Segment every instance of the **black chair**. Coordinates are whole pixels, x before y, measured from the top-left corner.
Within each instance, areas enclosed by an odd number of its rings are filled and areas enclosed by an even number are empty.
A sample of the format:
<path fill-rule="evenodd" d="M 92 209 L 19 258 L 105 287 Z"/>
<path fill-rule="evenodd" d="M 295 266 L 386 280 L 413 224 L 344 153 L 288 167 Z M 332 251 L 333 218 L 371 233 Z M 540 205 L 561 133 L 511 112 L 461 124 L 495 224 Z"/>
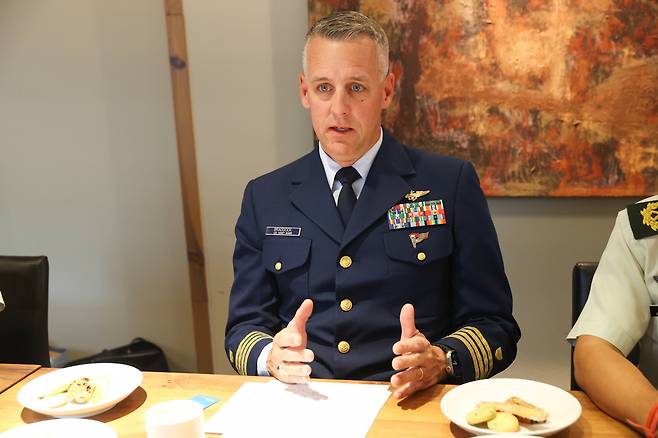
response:
<path fill-rule="evenodd" d="M 161 348 L 155 344 L 139 337 L 133 339 L 130 344 L 125 345 L 111 349 L 104 349 L 99 353 L 72 361 L 68 362 L 65 366 L 67 367 L 77 365 L 104 362 L 118 363 L 123 364 L 130 365 L 142 371 L 170 372 L 165 354 Z"/>
<path fill-rule="evenodd" d="M 50 367 L 48 335 L 48 286 L 49 270 L 48 259 L 44 256 L 27 257 L 15 256 L 0 256 L 0 288 L 6 307 L 0 314 L 0 363 L 37 364 Z"/>
<path fill-rule="evenodd" d="M 598 262 L 577 262 L 573 269 L 572 278 L 572 326 L 575 324 L 588 298 L 594 274 L 598 266 Z M 571 353 L 571 390 L 581 390 L 575 381 L 573 359 L 574 348 L 572 346 Z M 639 345 L 636 345 L 627 358 L 636 366 L 639 362 Z"/>

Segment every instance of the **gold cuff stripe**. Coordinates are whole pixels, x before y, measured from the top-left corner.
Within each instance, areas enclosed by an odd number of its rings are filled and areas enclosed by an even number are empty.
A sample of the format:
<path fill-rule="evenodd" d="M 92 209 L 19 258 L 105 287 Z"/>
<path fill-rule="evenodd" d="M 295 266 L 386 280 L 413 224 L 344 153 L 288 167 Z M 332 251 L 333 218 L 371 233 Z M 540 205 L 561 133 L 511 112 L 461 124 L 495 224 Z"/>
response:
<path fill-rule="evenodd" d="M 236 367 L 239 373 L 243 375 L 247 375 L 247 367 L 248 361 L 251 351 L 257 342 L 263 339 L 271 338 L 271 336 L 261 332 L 253 332 L 246 336 L 238 347 L 238 349 L 241 353 L 239 359 L 236 359 Z"/>
<path fill-rule="evenodd" d="M 253 332 L 257 335 L 249 342 L 250 343 L 245 345 L 244 353 L 242 359 L 242 365 L 243 375 L 247 375 L 247 366 L 249 357 L 254 346 L 260 341 L 264 339 L 273 339 L 270 335 L 260 332 Z"/>
<path fill-rule="evenodd" d="M 251 332 L 245 336 L 238 346 L 237 350 L 236 355 L 235 367 L 239 374 L 246 375 L 246 370 L 243 369 L 243 365 L 245 354 L 245 349 L 249 347 L 249 352 L 253 347 L 252 340 L 259 337 L 259 332 Z M 246 356 L 248 357 L 248 352 Z M 251 345 L 251 347 L 248 346 Z"/>
<path fill-rule="evenodd" d="M 477 351 L 482 360 L 483 366 L 483 371 L 482 378 L 486 378 L 489 376 L 491 365 L 491 361 L 487 357 L 485 348 L 481 342 L 477 335 L 467 328 L 462 328 L 459 332 L 469 337 L 474 344 L 477 348 Z"/>
<path fill-rule="evenodd" d="M 471 340 L 458 331 L 446 337 L 450 338 L 451 337 L 460 340 L 467 348 L 471 355 L 474 371 L 475 379 L 479 380 L 482 372 L 481 369 L 482 365 L 480 363 L 471 343 Z"/>
<path fill-rule="evenodd" d="M 490 376 L 493 369 L 493 357 L 492 352 L 488 343 L 478 328 L 470 326 L 466 327 L 465 326 L 465 330 L 470 330 L 474 332 L 478 337 L 485 348 L 489 366 L 488 368 L 487 377 Z"/>
<path fill-rule="evenodd" d="M 255 345 L 263 337 L 259 336 L 255 336 L 250 339 L 248 343 L 245 344 L 244 353 L 241 359 L 240 367 L 242 375 L 248 375 L 248 361 L 251 351 Z"/>
<path fill-rule="evenodd" d="M 477 348 L 478 355 L 476 355 L 482 359 L 483 368 L 482 369 L 482 378 L 489 377 L 493 368 L 493 360 L 491 350 L 488 343 L 481 333 L 480 330 L 475 327 L 467 326 L 455 332 L 455 334 L 461 334 L 467 337 L 471 341 L 473 346 Z"/>
<path fill-rule="evenodd" d="M 480 380 L 482 373 L 482 366 L 472 344 L 471 340 L 463 334 L 459 332 L 455 332 L 447 337 L 453 337 L 461 341 L 467 348 L 471 354 L 474 371 L 474 376 L 476 380 Z"/>
<path fill-rule="evenodd" d="M 457 333 L 463 336 L 469 340 L 474 349 L 476 357 L 480 366 L 480 379 L 487 378 L 487 364 L 486 357 L 483 352 L 480 348 L 478 340 L 474 338 L 471 334 L 461 328 Z"/>
<path fill-rule="evenodd" d="M 272 337 L 265 333 L 256 331 L 250 333 L 245 336 L 238 346 L 236 354 L 235 367 L 239 374 L 246 375 L 247 373 L 247 369 L 248 359 L 252 350 L 256 343 L 263 339 L 272 339 Z"/>

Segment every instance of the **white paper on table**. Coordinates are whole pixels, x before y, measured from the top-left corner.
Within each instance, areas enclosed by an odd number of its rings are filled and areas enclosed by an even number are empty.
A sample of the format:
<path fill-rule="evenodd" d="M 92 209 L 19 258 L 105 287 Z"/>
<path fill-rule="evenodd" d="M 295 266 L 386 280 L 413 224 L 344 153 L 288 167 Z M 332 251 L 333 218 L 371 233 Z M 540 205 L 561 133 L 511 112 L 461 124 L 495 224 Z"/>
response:
<path fill-rule="evenodd" d="M 230 438 L 267 436 L 293 438 L 298 437 L 329 437 L 360 438 L 365 437 L 379 411 L 390 395 L 387 385 L 322 382 L 312 382 L 308 384 L 286 384 L 274 380 L 264 383 L 247 382 L 243 384 L 218 412 L 205 423 L 205 433 L 221 433 L 223 438 Z"/>

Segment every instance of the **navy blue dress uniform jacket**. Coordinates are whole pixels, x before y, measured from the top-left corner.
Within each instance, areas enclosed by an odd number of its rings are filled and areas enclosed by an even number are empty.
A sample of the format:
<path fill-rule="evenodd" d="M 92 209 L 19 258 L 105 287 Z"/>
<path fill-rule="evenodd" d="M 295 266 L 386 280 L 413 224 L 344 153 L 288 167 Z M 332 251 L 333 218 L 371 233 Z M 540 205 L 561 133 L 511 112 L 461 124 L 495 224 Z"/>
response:
<path fill-rule="evenodd" d="M 373 163 L 352 215 L 345 228 L 342 224 L 317 149 L 288 165 L 249 182 L 246 188 L 236 229 L 237 240 L 234 255 L 234 282 L 231 291 L 225 341 L 226 352 L 233 367 L 241 374 L 257 375 L 257 356 L 275 334 L 287 325 L 304 299 L 309 298 L 314 302 L 313 312 L 307 324 L 308 347 L 315 352 L 315 360 L 311 363 L 312 377 L 346 379 L 388 380 L 392 375 L 393 344 L 401 338 L 399 312 L 406 302 L 414 305 L 416 326 L 432 344 L 442 344 L 456 350 L 461 364 L 461 381 L 486 378 L 504 369 L 514 360 L 520 331 L 512 315 L 512 298 L 495 231 L 475 170 L 469 162 L 422 151 L 398 143 L 385 132 L 383 143 Z M 404 195 L 418 190 L 430 190 L 421 200 L 442 200 L 447 221 L 444 225 L 389 230 L 387 211 L 396 204 L 408 202 Z M 409 232 L 429 232 L 428 238 L 413 248 Z M 272 235 L 265 230 L 274 227 L 291 227 L 287 235 Z M 340 302 L 348 298 L 353 305 L 349 311 L 341 310 Z M 336 349 L 341 340 L 349 343 L 349 351 L 344 353 Z M 345 255 L 353 262 L 346 269 L 338 262 Z M 427 255 L 421 262 L 416 254 L 421 251 Z"/>

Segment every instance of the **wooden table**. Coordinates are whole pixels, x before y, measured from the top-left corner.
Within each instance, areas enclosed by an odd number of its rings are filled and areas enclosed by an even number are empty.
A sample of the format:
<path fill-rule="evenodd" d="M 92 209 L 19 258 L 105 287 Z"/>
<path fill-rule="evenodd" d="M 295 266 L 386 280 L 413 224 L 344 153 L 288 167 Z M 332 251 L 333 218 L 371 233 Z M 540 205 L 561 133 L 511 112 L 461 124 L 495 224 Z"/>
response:
<path fill-rule="evenodd" d="M 0 393 L 2 393 L 41 367 L 40 365 L 12 364 L 0 364 Z"/>
<path fill-rule="evenodd" d="M 142 385 L 127 398 L 111 410 L 92 418 L 107 423 L 117 431 L 120 437 L 145 437 L 145 427 L 142 413 L 149 407 L 160 402 L 173 399 L 183 399 L 200 394 L 208 395 L 220 398 L 220 402 L 205 410 L 205 419 L 210 418 L 245 381 L 266 381 L 270 378 L 220 375 L 145 372 Z M 402 401 L 389 398 L 379 413 L 367 437 L 466 437 L 470 435 L 451 423 L 442 413 L 439 407 L 440 400 L 454 385 L 438 385 Z M 569 437 L 638 437 L 635 433 L 622 424 L 611 418 L 597 408 L 583 392 L 572 391 L 583 407 L 583 413 L 578 422 L 555 436 L 560 438 Z M 16 400 L 17 393 L 26 382 L 51 370 L 42 368 L 0 395 L 0 432 L 22 424 L 43 420 L 48 418 L 20 406 Z M 219 437 L 209 433 L 207 437 Z"/>

